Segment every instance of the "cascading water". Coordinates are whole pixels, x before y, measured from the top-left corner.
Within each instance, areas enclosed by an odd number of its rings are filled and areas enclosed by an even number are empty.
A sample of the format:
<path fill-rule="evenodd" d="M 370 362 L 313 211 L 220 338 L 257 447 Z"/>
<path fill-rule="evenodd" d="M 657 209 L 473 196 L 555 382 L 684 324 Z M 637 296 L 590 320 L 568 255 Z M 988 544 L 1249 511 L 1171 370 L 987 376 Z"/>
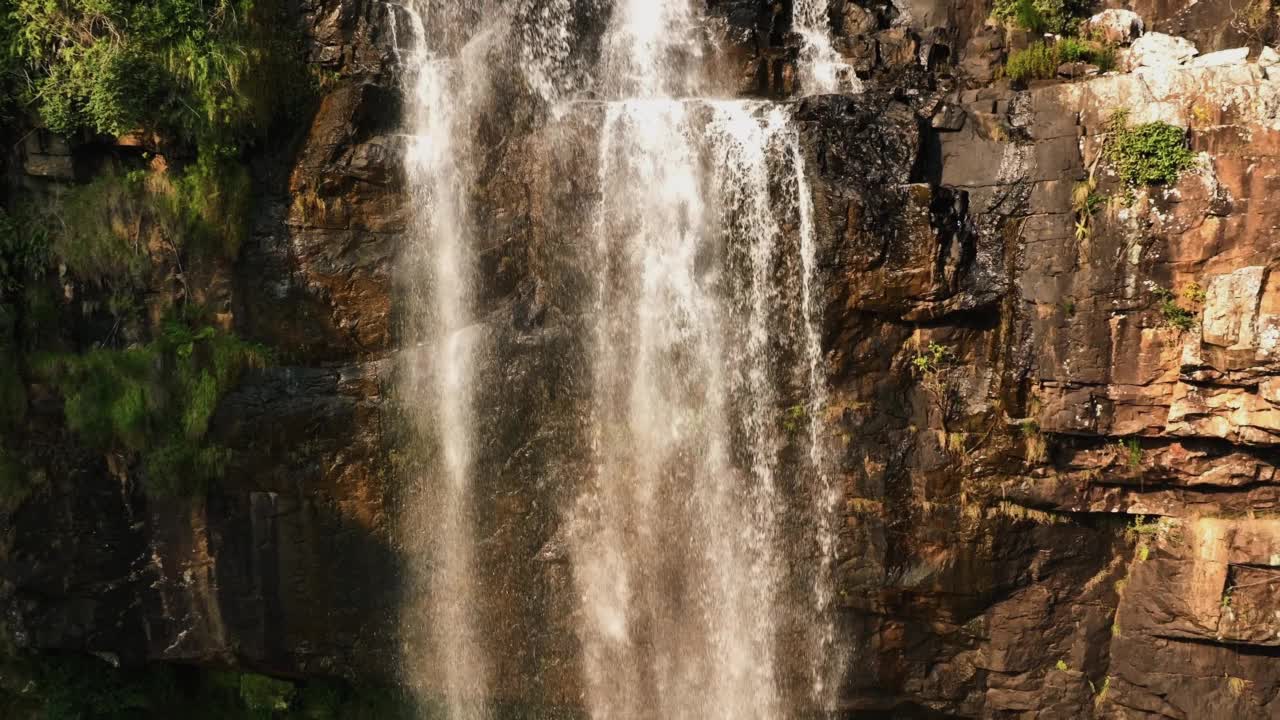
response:
<path fill-rule="evenodd" d="M 442 696 L 451 720 L 483 719 L 489 694 L 488 667 L 476 630 L 472 470 L 473 460 L 472 367 L 481 342 L 477 328 L 467 326 L 474 264 L 466 203 L 469 149 L 460 128 L 466 122 L 476 65 L 459 36 L 468 18 L 453 2 L 414 0 L 388 8 L 396 44 L 406 47 L 401 54 L 406 100 L 405 174 L 413 212 L 402 262 L 406 350 L 402 370 L 402 394 L 419 460 L 406 504 L 404 536 L 413 574 L 402 625 L 406 629 L 405 666 L 410 681 L 426 699 Z"/>
<path fill-rule="evenodd" d="M 798 127 L 789 103 L 715 99 L 704 71 L 705 27 L 695 0 L 615 0 L 594 76 L 575 66 L 566 17 L 572 0 L 528 0 L 506 7 L 529 94 L 559 105 L 549 114 L 598 113 L 597 204 L 577 263 L 595 283 L 587 315 L 591 399 L 586 446 L 590 470 L 564 516 L 566 549 L 579 611 L 574 616 L 587 712 L 597 720 L 785 719 L 830 711 L 840 666 L 831 616 L 835 497 L 820 438 L 826 382 L 818 327 L 816 234 Z M 484 63 L 470 58 L 462 28 L 475 26 L 455 0 L 415 0 L 394 14 L 408 50 L 402 56 L 408 109 L 406 176 L 415 201 L 411 239 L 405 260 L 407 355 L 403 388 L 425 466 L 409 504 L 406 545 L 417 575 L 406 613 L 406 671 L 416 683 L 445 697 L 451 719 L 484 718 L 491 681 L 477 609 L 472 450 L 481 442 L 470 402 L 485 333 L 468 327 L 474 262 L 467 193 L 478 167 L 468 128 L 477 120 L 472 87 L 483 86 Z M 837 56 L 810 56 L 808 92 L 853 87 L 824 66 Z M 566 102 L 589 84 L 593 101 Z"/>
<path fill-rule="evenodd" d="M 800 66 L 802 87 L 807 95 L 846 92 L 851 93 L 862 92 L 861 83 L 850 64 L 844 60 L 834 47 L 830 26 L 830 0 L 793 0 L 793 27 L 803 41 Z"/>
<path fill-rule="evenodd" d="M 593 445 L 595 476 L 575 509 L 572 558 L 583 610 L 580 631 L 590 710 L 594 718 L 780 718 L 830 706 L 833 631 L 829 622 L 832 491 L 823 471 L 818 422 L 824 403 L 820 350 L 814 319 L 812 276 L 815 271 L 812 213 L 795 126 L 789 106 L 673 97 L 706 86 L 697 73 L 696 14 L 686 0 L 631 0 L 616 8 L 606 41 L 605 107 L 599 154 L 600 205 L 597 211 Z M 818 537 L 798 535 L 789 524 L 781 474 L 789 485 L 802 487 Z M 809 585 L 798 594 L 790 585 L 789 563 L 821 554 Z M 800 423 L 811 439 L 802 460 L 784 465 L 782 456 Z M 801 367 L 803 401 L 795 405 L 791 386 L 796 366 Z M 808 679 L 803 698 L 786 686 L 796 672 Z"/>

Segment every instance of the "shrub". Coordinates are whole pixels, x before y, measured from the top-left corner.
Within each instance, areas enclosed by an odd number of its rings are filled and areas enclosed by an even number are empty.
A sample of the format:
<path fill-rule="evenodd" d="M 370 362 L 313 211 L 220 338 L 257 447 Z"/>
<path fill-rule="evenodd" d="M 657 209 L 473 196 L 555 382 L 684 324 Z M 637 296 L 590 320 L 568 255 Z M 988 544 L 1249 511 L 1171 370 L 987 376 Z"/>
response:
<path fill-rule="evenodd" d="M 1156 288 L 1153 292 L 1156 297 L 1163 322 L 1167 326 L 1173 327 L 1183 332 L 1193 329 L 1197 322 L 1197 312 L 1181 306 L 1172 290 L 1165 288 Z M 1183 295 L 1192 302 L 1203 302 L 1203 291 L 1199 290 L 1199 286 L 1193 284 Z"/>
<path fill-rule="evenodd" d="M 992 12 L 992 16 L 1000 20 L 1013 23 L 1032 32 L 1041 33 L 1065 34 L 1073 31 L 1081 18 L 1088 14 L 1091 4 L 1088 0 L 995 0 Z"/>
<path fill-rule="evenodd" d="M 1033 79 L 1048 79 L 1055 76 L 1060 65 L 1070 62 L 1083 62 L 1097 65 L 1103 72 L 1114 68 L 1114 49 L 1100 43 L 1072 38 L 1063 38 L 1055 42 L 1037 42 L 1022 50 L 1013 52 L 1007 60 L 1005 72 L 1007 77 L 1017 82 L 1023 82 Z"/>
<path fill-rule="evenodd" d="M 1042 42 L 1033 44 L 1024 50 L 1016 51 L 1010 55 L 1007 61 L 1005 70 L 1007 77 L 1016 82 L 1025 82 L 1032 79 L 1046 79 L 1054 77 L 1061 62 L 1056 46 Z"/>
<path fill-rule="evenodd" d="M 11 23 L 10 54 L 16 56 L 32 79 L 28 95 L 52 130 L 63 133 L 84 129 L 116 135 L 141 126 L 174 133 L 188 141 L 245 137 L 264 130 L 275 115 L 294 106 L 306 84 L 297 34 L 279 29 L 280 0 L 160 0 L 136 3 L 126 0 L 72 0 L 63 3 L 44 0 L 4 0 L 6 23 Z"/>
<path fill-rule="evenodd" d="M 1185 129 L 1162 122 L 1154 122 L 1133 126 L 1128 125 L 1126 112 L 1120 111 L 1113 115 L 1109 123 L 1109 137 L 1105 147 L 1106 156 L 1115 171 L 1126 184 L 1132 187 L 1147 185 L 1170 185 L 1176 182 L 1181 173 L 1193 165 L 1195 156 L 1187 146 Z"/>
<path fill-rule="evenodd" d="M 88 443 L 102 449 L 123 450 L 141 455 L 147 489 L 160 496 L 181 496 L 201 492 L 209 481 L 221 475 L 228 455 L 227 450 L 206 440 L 209 423 L 220 399 L 234 386 L 245 368 L 265 363 L 266 351 L 189 317 L 166 320 L 159 337 L 145 346 L 122 349 L 96 349 L 81 355 L 44 356 L 38 365 L 63 395 L 67 425 Z"/>

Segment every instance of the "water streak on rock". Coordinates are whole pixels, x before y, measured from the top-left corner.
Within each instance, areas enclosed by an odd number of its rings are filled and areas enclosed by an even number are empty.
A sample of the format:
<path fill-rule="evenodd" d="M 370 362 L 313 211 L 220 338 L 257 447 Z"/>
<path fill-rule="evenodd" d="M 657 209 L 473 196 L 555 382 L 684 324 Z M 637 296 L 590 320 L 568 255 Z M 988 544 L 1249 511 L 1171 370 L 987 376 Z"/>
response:
<path fill-rule="evenodd" d="M 465 194 L 471 171 L 465 129 L 482 66 L 476 50 L 465 41 L 468 17 L 458 4 L 417 0 L 390 10 L 398 48 L 404 42 L 401 53 L 406 102 L 405 180 L 411 199 L 412 218 L 401 264 L 406 342 L 399 393 L 413 432 L 410 463 L 411 487 L 406 501 L 403 537 L 412 574 L 404 616 L 404 672 L 426 703 L 442 696 L 451 720 L 479 720 L 485 717 L 489 691 L 488 666 L 475 618 L 476 583 L 473 556 L 475 542 L 472 488 L 473 449 L 472 368 L 485 343 L 481 331 L 467 320 L 473 292 L 474 260 Z"/>

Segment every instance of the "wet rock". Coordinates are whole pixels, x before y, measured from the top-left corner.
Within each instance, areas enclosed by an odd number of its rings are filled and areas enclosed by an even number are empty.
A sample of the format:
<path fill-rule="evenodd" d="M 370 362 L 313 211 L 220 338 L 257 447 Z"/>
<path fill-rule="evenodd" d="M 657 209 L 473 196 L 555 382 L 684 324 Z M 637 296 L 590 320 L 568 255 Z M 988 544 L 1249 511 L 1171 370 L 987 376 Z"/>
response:
<path fill-rule="evenodd" d="M 930 120 L 930 125 L 935 129 L 951 131 L 957 131 L 963 128 L 966 117 L 964 110 L 960 106 L 945 102 L 940 108 L 935 111 Z"/>
<path fill-rule="evenodd" d="M 1131 10 L 1111 8 L 1089 17 L 1081 26 L 1081 35 L 1095 38 L 1105 43 L 1118 46 L 1127 45 L 1142 35 L 1144 31 L 1143 18 Z"/>

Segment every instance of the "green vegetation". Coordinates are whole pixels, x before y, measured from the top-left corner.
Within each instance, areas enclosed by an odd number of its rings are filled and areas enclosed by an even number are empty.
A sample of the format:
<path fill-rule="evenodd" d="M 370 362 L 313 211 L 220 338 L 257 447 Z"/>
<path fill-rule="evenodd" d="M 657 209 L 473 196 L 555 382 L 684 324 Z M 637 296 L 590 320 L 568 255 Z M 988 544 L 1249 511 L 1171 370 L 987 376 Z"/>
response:
<path fill-rule="evenodd" d="M 1181 173 L 1194 165 L 1195 156 L 1187 146 L 1185 129 L 1161 122 L 1153 122 L 1129 126 L 1127 111 L 1116 111 L 1109 121 L 1109 136 L 1105 149 L 1106 156 L 1118 176 L 1131 188 L 1146 185 L 1171 185 L 1176 182 Z"/>
<path fill-rule="evenodd" d="M 248 672 L 220 671 L 164 664 L 119 668 L 91 656 L 15 652 L 11 649 L 0 651 L 0 717 L 48 720 L 302 720 L 445 720 L 447 712 L 441 703 L 417 702 L 403 687 L 356 684 L 330 679 L 286 680 Z M 498 702 L 487 710 L 492 720 L 583 720 L 581 713 L 570 708 Z"/>
<path fill-rule="evenodd" d="M 1177 519 L 1164 517 L 1149 521 L 1145 515 L 1137 515 L 1126 530 L 1126 537 L 1137 542 L 1136 557 L 1141 563 L 1149 559 L 1151 544 L 1167 537 L 1177 543 L 1180 539 L 1180 534 L 1176 531 Z"/>
<path fill-rule="evenodd" d="M 954 354 L 951 349 L 935 342 L 931 342 L 924 350 L 918 353 L 912 362 L 917 371 L 926 376 L 935 374 L 954 361 Z"/>
<path fill-rule="evenodd" d="M 1080 19 L 1087 15 L 1091 6 L 1090 0 L 995 0 L 992 12 L 992 17 L 1037 33 L 1069 34 L 1075 31 Z"/>
<path fill-rule="evenodd" d="M 1130 439 L 1118 442 L 1119 449 L 1122 455 L 1125 459 L 1126 465 L 1130 470 L 1136 470 L 1140 469 L 1143 455 L 1143 450 L 1140 441 L 1136 438 L 1128 438 Z"/>
<path fill-rule="evenodd" d="M 1113 69 L 1115 60 L 1114 49 L 1100 43 L 1072 38 L 1063 38 L 1053 42 L 1036 42 L 1024 49 L 1011 53 L 1006 63 L 1005 72 L 1006 76 L 1016 82 L 1024 82 L 1035 79 L 1049 79 L 1056 76 L 1059 66 L 1065 63 L 1080 62 L 1096 65 L 1103 72 Z"/>
<path fill-rule="evenodd" d="M 799 433 L 807 427 L 808 415 L 808 411 L 805 405 L 801 404 L 797 404 L 786 409 L 782 421 L 783 429 L 790 435 L 795 435 Z"/>
<path fill-rule="evenodd" d="M 280 0 L 58 0 L 0 0 L 0 12 L 7 26 L 5 66 L 25 79 L 16 90 L 19 102 L 38 111 L 53 132 L 68 134 L 83 130 L 116 136 L 137 129 L 156 131 L 195 145 L 242 140 L 264 132 L 276 115 L 294 105 L 307 90 L 296 34 L 282 30 Z"/>
<path fill-rule="evenodd" d="M 143 287 L 152 261 L 153 243 L 165 249 L 178 266 L 195 257 L 235 257 L 246 234 L 251 191 L 248 171 L 232 158 L 213 151 L 202 154 L 179 173 L 106 170 L 89 183 L 58 192 L 41 206 L 41 214 L 33 222 L 48 229 L 50 252 L 77 280 L 120 291 Z"/>
<path fill-rule="evenodd" d="M 1025 82 L 1032 79 L 1046 79 L 1056 77 L 1057 68 L 1062 63 L 1054 45 L 1042 42 L 1037 42 L 1024 49 L 1011 53 L 1006 64 L 1005 75 L 1015 82 Z"/>
<path fill-rule="evenodd" d="M 1190 330 L 1196 326 L 1198 315 L 1196 311 L 1182 306 L 1174 292 L 1168 288 L 1158 287 L 1152 291 L 1156 298 L 1164 325 L 1175 328 L 1182 332 Z M 1203 303 L 1205 298 L 1204 292 L 1199 285 L 1194 283 L 1184 290 L 1182 297 L 1191 303 Z"/>
<path fill-rule="evenodd" d="M 95 349 L 86 353 L 50 355 L 40 359 L 39 368 L 62 393 L 67 424 L 89 444 L 100 449 L 137 453 L 143 460 L 144 477 L 149 491 L 164 496 L 186 496 L 203 491 L 207 482 L 221 475 L 227 458 L 227 450 L 205 439 L 213 412 L 222 396 L 234 386 L 244 368 L 263 364 L 267 352 L 205 323 L 193 313 L 167 320 L 157 338 L 145 345 L 122 349 Z"/>

